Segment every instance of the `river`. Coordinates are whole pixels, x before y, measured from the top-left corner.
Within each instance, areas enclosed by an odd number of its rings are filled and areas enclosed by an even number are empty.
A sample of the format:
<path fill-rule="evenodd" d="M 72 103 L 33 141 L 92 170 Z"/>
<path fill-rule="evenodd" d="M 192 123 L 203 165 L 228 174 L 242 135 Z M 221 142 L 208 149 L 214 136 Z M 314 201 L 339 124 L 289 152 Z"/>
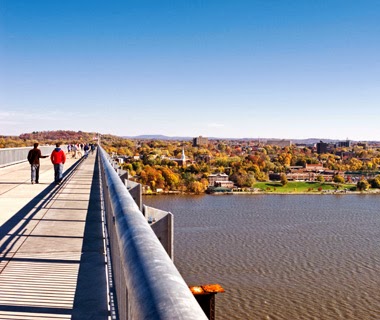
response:
<path fill-rule="evenodd" d="M 198 196 L 154 196 L 144 197 L 144 204 L 173 212 L 175 227 L 175 264 L 189 285 L 219 283 L 227 291 L 216 295 L 216 319 L 249 319 L 280 320 L 310 319 L 337 320 L 380 319 L 380 197 L 372 195 L 227 195 L 220 196 L 202 195 Z"/>

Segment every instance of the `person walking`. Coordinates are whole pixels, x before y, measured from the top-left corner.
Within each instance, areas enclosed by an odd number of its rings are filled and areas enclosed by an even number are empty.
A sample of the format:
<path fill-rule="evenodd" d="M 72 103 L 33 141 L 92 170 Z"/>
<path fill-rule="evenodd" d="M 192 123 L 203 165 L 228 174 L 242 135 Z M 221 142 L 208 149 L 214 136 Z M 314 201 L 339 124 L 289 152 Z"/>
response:
<path fill-rule="evenodd" d="M 50 158 L 52 163 L 53 163 L 54 169 L 54 179 L 56 184 L 60 184 L 62 180 L 63 168 L 63 166 L 66 161 L 66 157 L 65 153 L 60 147 L 60 143 L 57 143 L 55 148 L 51 154 Z"/>
<path fill-rule="evenodd" d="M 31 166 L 31 183 L 34 184 L 34 183 L 38 184 L 39 182 L 39 176 L 40 162 L 40 158 L 46 158 L 49 156 L 42 156 L 41 151 L 38 147 L 39 143 L 34 143 L 34 148 L 29 151 L 28 154 L 27 159 Z"/>
<path fill-rule="evenodd" d="M 87 158 L 88 156 L 89 150 L 90 148 L 88 144 L 86 143 L 84 146 L 84 157 Z"/>

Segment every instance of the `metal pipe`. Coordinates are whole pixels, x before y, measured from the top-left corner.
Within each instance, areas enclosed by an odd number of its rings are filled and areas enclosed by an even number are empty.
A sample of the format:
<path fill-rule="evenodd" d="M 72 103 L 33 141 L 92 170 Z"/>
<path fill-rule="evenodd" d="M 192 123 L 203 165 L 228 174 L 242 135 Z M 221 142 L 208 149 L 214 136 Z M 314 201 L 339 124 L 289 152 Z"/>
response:
<path fill-rule="evenodd" d="M 105 196 L 104 199 L 110 203 L 106 204 L 108 221 L 114 221 L 115 232 L 109 232 L 116 235 L 118 248 L 111 248 L 111 254 L 119 252 L 123 277 L 116 275 L 117 279 L 125 278 L 126 286 L 125 297 L 117 297 L 118 303 L 122 302 L 121 299 L 127 299 L 126 314 L 125 318 L 120 314 L 121 318 L 139 320 L 145 319 L 164 320 L 202 320 L 207 318 L 175 266 L 167 254 L 136 204 L 117 174 L 108 161 L 106 152 L 99 146 L 99 153 L 101 161 Z"/>

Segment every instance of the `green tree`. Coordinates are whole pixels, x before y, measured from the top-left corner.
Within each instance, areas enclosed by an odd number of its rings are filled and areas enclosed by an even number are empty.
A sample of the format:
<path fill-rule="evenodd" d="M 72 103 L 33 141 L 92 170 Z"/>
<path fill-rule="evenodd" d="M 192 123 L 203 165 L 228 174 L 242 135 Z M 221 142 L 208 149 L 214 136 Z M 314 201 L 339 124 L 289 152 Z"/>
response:
<path fill-rule="evenodd" d="M 256 181 L 254 174 L 251 173 L 251 174 L 246 175 L 246 178 L 244 182 L 244 186 L 251 188 L 255 185 Z"/>
<path fill-rule="evenodd" d="M 256 182 L 256 180 L 253 173 L 234 173 L 230 178 L 230 180 L 234 182 L 238 187 L 253 187 Z"/>

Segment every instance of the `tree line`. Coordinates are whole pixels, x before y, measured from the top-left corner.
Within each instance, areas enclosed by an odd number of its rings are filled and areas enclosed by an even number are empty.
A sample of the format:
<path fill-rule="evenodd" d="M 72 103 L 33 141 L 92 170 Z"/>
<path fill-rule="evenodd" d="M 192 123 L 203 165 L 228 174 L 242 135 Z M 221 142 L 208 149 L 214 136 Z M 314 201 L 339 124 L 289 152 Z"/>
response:
<path fill-rule="evenodd" d="M 109 154 L 123 158 L 124 162 L 121 166 L 128 171 L 132 179 L 149 187 L 153 190 L 162 189 L 168 191 L 176 191 L 200 193 L 205 191 L 208 185 L 208 176 L 213 173 L 225 173 L 236 186 L 242 188 L 251 188 L 259 181 L 269 181 L 269 173 L 281 173 L 281 183 L 286 184 L 286 173 L 289 167 L 322 163 L 325 169 L 346 172 L 358 172 L 369 173 L 372 177 L 368 180 L 364 175 L 357 183 L 357 189 L 380 188 L 380 176 L 374 176 L 380 165 L 380 148 L 374 148 L 366 149 L 361 146 L 355 146 L 348 148 L 338 148 L 332 153 L 318 154 L 315 148 L 306 146 L 300 147 L 294 145 L 282 148 L 278 146 L 254 144 L 250 141 L 222 140 L 210 140 L 208 145 L 194 147 L 190 141 L 144 140 L 128 139 L 108 134 L 101 134 L 101 145 Z M 37 140 L 41 144 L 53 144 L 58 141 L 64 144 L 83 142 L 97 142 L 98 133 L 90 132 L 57 130 L 49 131 L 26 133 L 19 136 L 0 136 L 0 148 L 32 146 Z M 184 148 L 188 160 L 185 166 L 180 165 L 175 160 L 180 158 Z M 337 175 L 333 177 L 335 183 L 345 183 L 344 176 Z"/>

